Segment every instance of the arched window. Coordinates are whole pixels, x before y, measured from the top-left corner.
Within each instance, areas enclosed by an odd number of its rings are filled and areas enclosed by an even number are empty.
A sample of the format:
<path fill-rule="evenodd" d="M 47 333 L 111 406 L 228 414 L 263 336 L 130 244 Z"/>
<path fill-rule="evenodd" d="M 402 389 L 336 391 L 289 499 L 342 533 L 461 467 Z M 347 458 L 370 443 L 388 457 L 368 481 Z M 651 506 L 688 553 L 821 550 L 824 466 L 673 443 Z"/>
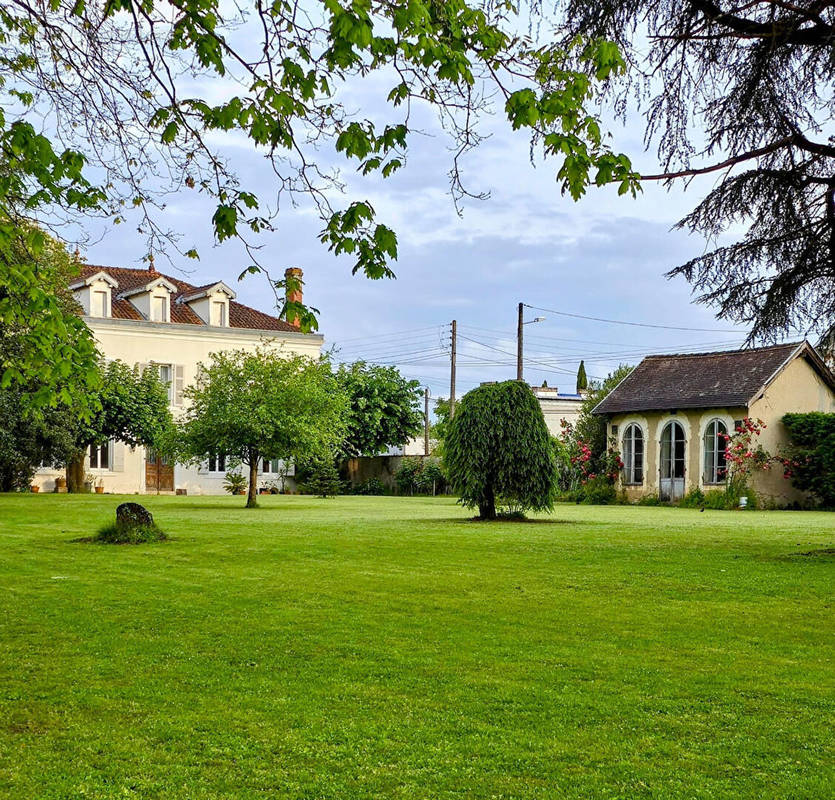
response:
<path fill-rule="evenodd" d="M 624 433 L 623 442 L 624 482 L 628 484 L 642 484 L 644 468 L 644 440 L 642 430 L 638 425 L 633 423 L 627 426 Z"/>
<path fill-rule="evenodd" d="M 725 424 L 718 419 L 714 419 L 707 426 L 704 436 L 704 484 L 720 484 L 725 482 L 727 471 L 726 451 L 727 445 L 726 435 L 727 431 Z"/>

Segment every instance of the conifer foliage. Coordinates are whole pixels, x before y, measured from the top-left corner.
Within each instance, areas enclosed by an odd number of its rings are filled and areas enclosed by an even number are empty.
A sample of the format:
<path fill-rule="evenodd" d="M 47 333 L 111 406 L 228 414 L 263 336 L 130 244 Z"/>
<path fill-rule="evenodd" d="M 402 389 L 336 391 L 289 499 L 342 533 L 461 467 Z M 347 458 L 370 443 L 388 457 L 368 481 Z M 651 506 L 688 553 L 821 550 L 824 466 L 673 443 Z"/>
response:
<path fill-rule="evenodd" d="M 488 520 L 497 518 L 497 507 L 520 512 L 550 510 L 555 498 L 556 466 L 549 435 L 540 406 L 530 389 L 524 382 L 507 381 L 502 383 L 484 385 L 472 390 L 463 397 L 449 425 L 444 454 L 449 480 L 461 503 L 470 508 L 478 507 L 480 519 Z"/>

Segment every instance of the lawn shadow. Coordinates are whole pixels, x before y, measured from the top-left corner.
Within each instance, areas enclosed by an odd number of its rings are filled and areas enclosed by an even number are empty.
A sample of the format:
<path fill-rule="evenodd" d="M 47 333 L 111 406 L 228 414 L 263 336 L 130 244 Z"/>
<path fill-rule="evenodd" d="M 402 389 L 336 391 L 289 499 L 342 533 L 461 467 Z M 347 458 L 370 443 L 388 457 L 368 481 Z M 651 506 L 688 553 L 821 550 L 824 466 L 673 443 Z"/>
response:
<path fill-rule="evenodd" d="M 835 547 L 830 547 L 795 553 L 788 553 L 777 556 L 777 560 L 788 561 L 792 561 L 800 559 L 808 560 L 835 561 Z"/>
<path fill-rule="evenodd" d="M 531 519 L 526 518 L 522 519 L 516 518 L 500 518 L 493 520 L 484 520 L 478 517 L 454 518 L 448 518 L 444 517 L 427 520 L 416 520 L 415 522 L 428 524 L 441 522 L 448 523 L 471 524 L 488 526 L 490 527 L 500 524 L 509 524 L 513 525 L 520 524 L 558 525 L 565 524 L 575 524 L 579 525 L 590 524 L 582 521 L 569 520 L 563 519 L 543 519 L 539 518 Z"/>

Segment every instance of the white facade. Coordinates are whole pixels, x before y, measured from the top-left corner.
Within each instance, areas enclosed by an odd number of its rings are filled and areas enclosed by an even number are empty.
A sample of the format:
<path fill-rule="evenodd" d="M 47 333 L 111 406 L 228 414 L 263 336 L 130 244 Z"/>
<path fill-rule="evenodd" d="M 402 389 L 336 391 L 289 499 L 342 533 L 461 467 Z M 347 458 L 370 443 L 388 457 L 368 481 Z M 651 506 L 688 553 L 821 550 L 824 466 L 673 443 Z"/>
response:
<path fill-rule="evenodd" d="M 205 317 L 221 324 L 189 324 L 171 321 L 174 292 L 164 295 L 166 280 L 150 282 L 146 293 L 133 290 L 127 297 L 119 296 L 119 289 L 95 275 L 93 281 L 78 281 L 71 286 L 85 312 L 83 318 L 91 330 L 105 359 L 122 361 L 131 366 L 159 368 L 163 379 L 169 382 L 171 411 L 175 419 L 185 411 L 183 389 L 195 381 L 200 363 L 208 363 L 211 353 L 228 350 L 254 350 L 261 345 L 267 345 L 289 353 L 318 358 L 323 344 L 323 336 L 284 330 L 229 327 L 229 303 L 231 291 L 221 284 L 193 299 L 199 306 L 196 319 Z M 106 460 L 106 467 L 90 463 L 90 452 L 85 459 L 85 471 L 109 493 L 143 493 L 156 491 L 156 486 L 146 486 L 146 453 L 144 448 L 131 448 L 119 442 L 110 442 L 105 454 L 93 453 L 93 461 Z M 174 469 L 174 489 L 185 489 L 188 494 L 224 494 L 222 484 L 225 472 L 216 462 L 211 472 L 208 463 L 198 467 L 175 464 Z M 95 292 L 112 292 L 114 299 L 128 299 L 145 319 L 113 318 L 109 301 L 104 307 L 105 316 L 89 314 L 103 311 Z M 65 476 L 64 470 L 40 469 L 33 481 L 46 492 L 54 490 L 56 478 Z M 157 296 L 166 298 L 158 312 L 167 321 L 150 321 L 147 316 L 155 317 L 154 301 Z M 277 477 L 275 462 L 265 472 L 260 468 L 264 482 Z"/>
<path fill-rule="evenodd" d="M 564 420 L 574 426 L 579 418 L 584 396 L 577 394 L 561 394 L 556 387 L 542 387 L 532 386 L 531 388 L 541 407 L 548 431 L 553 436 L 559 436 L 562 432 L 561 420 Z"/>

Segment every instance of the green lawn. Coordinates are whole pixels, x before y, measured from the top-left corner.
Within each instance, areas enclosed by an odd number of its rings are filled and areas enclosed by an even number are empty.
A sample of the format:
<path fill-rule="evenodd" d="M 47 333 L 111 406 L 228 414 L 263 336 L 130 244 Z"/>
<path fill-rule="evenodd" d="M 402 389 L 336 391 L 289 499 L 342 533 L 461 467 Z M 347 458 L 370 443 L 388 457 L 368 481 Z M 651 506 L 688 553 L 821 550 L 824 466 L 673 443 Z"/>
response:
<path fill-rule="evenodd" d="M 543 524 L 473 524 L 450 499 L 267 497 L 261 510 L 246 511 L 240 498 L 148 497 L 146 502 L 172 541 L 144 546 L 106 546 L 73 542 L 109 520 L 120 497 L 0 495 L 0 798 L 23 798 L 651 798 L 832 798 L 835 794 L 835 554 L 835 515 L 809 513 L 709 512 L 659 508 L 562 506 Z"/>

